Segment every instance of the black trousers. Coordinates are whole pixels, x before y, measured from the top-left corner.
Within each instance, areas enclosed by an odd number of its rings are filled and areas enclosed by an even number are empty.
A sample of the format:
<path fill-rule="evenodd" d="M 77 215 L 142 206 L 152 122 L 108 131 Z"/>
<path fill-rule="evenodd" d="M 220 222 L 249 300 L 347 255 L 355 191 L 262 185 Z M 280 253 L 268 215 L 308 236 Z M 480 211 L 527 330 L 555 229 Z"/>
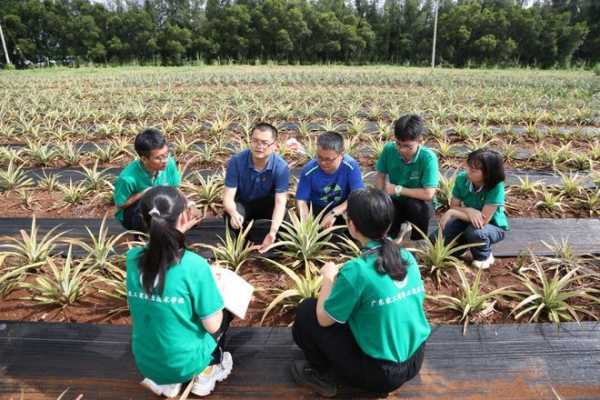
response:
<path fill-rule="evenodd" d="M 261 243 L 270 230 L 272 216 L 275 204 L 275 195 L 268 196 L 247 202 L 243 202 L 236 200 L 236 206 L 237 210 L 244 218 L 244 230 L 250 221 L 254 221 L 253 226 L 248 235 L 248 239 L 254 243 Z M 234 235 L 238 234 L 240 230 L 232 229 L 230 222 L 230 217 L 228 213 L 224 213 L 225 222 L 228 224 L 231 231 Z"/>
<path fill-rule="evenodd" d="M 394 204 L 395 212 L 394 220 L 390 229 L 389 234 L 392 238 L 396 238 L 399 233 L 401 224 L 405 222 L 409 222 L 416 226 L 427 235 L 430 220 L 433 215 L 433 207 L 431 203 L 426 201 L 402 196 L 398 197 L 391 197 Z M 411 240 L 417 240 L 422 239 L 422 237 L 417 230 L 413 229 L 411 235 Z"/>
<path fill-rule="evenodd" d="M 219 364 L 222 360 L 224 350 L 225 346 L 226 336 L 227 331 L 231 322 L 234 317 L 230 311 L 223 309 L 223 317 L 221 325 L 218 331 L 214 334 L 212 334 L 213 338 L 217 341 L 217 346 L 212 354 L 212 362 L 208 365 L 214 365 Z"/>
<path fill-rule="evenodd" d="M 306 299 L 298 307 L 292 331 L 294 340 L 303 351 L 308 362 L 321 373 L 329 372 L 334 374 L 337 379 L 350 386 L 354 386 L 373 393 L 388 393 L 395 390 L 418 374 L 423 361 L 425 343 L 406 361 L 400 363 L 376 359 L 365 354 L 358 345 L 348 325 L 336 323 L 329 327 L 321 327 L 316 317 L 316 299 Z"/>
<path fill-rule="evenodd" d="M 124 216 L 122 225 L 125 229 L 129 230 L 133 230 L 145 233 L 146 229 L 142 219 L 140 208 L 141 204 L 139 200 L 134 203 L 128 207 L 124 209 Z"/>

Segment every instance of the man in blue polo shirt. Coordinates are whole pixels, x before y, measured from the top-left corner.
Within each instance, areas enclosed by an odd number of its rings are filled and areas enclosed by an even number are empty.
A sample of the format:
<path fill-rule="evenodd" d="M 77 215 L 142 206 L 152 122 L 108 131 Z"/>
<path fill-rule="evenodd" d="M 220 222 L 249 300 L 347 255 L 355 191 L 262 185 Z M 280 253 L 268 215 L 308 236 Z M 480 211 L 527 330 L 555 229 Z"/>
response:
<path fill-rule="evenodd" d="M 289 185 L 289 170 L 287 162 L 275 152 L 277 137 L 277 129 L 269 123 L 259 123 L 252 129 L 250 148 L 235 155 L 229 160 L 227 166 L 223 204 L 227 223 L 236 232 L 243 228 L 250 220 L 271 220 L 268 232 L 255 224 L 249 235 L 250 240 L 260 244 L 259 250 L 262 254 L 272 245 L 286 212 L 287 193 Z"/>
<path fill-rule="evenodd" d="M 307 216 L 311 207 L 314 216 L 326 209 L 322 222 L 322 227 L 327 228 L 337 224 L 345 224 L 341 215 L 346 212 L 348 195 L 353 191 L 364 187 L 359 165 L 351 156 L 344 154 L 344 146 L 343 137 L 337 132 L 329 131 L 321 134 L 317 140 L 317 158 L 308 162 L 302 169 L 296 195 L 297 206 L 301 219 Z"/>

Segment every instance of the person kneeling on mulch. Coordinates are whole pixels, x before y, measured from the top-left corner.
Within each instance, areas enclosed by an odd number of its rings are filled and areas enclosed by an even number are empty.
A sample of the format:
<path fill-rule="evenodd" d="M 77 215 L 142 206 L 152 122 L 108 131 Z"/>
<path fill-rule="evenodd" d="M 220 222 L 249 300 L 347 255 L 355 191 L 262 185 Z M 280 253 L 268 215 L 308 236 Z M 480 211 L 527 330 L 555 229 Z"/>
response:
<path fill-rule="evenodd" d="M 168 186 L 158 186 L 147 191 L 140 200 L 140 213 L 149 235 L 148 245 L 131 248 L 126 257 L 128 304 L 132 320 L 132 350 L 137 368 L 144 377 L 141 384 L 156 394 L 171 397 L 178 396 L 184 382 L 190 381 L 189 389 L 194 395 L 205 396 L 211 393 L 216 383 L 224 380 L 230 374 L 233 364 L 232 356 L 222 348 L 232 315 L 224 307 L 224 301 L 207 260 L 185 248 L 185 233 L 200 220 L 188 206 L 185 197 L 178 189 Z"/>
<path fill-rule="evenodd" d="M 362 245 L 362 255 L 352 259 L 340 267 L 331 262 L 325 264 L 320 271 L 323 278 L 321 291 L 318 300 L 306 299 L 298 307 L 292 332 L 295 343 L 303 350 L 306 360 L 292 362 L 291 369 L 292 375 L 298 384 L 309 387 L 322 396 L 332 397 L 337 394 L 339 384 L 345 384 L 379 394 L 393 391 L 418 374 L 423 361 L 425 344 L 431 332 L 423 307 L 425 290 L 415 258 L 387 235 L 394 218 L 394 206 L 390 197 L 380 189 L 358 189 L 349 195 L 347 212 L 349 233 Z"/>
<path fill-rule="evenodd" d="M 123 227 L 128 230 L 144 232 L 145 229 L 140 212 L 140 200 L 144 193 L 153 187 L 163 185 L 179 187 L 181 183 L 181 177 L 174 158 L 170 156 L 169 150 L 166 140 L 159 130 L 149 127 L 135 137 L 134 148 L 140 158 L 128 164 L 122 171 L 116 180 L 114 187 L 113 197 L 117 210 L 115 214 L 116 219 L 120 221 Z"/>

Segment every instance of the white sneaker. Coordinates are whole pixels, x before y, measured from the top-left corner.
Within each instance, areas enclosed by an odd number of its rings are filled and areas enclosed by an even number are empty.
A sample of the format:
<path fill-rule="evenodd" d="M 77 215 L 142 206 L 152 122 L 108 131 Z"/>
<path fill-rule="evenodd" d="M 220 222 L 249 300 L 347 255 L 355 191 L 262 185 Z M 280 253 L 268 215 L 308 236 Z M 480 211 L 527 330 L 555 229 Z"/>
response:
<path fill-rule="evenodd" d="M 200 374 L 195 377 L 191 390 L 191 393 L 198 396 L 207 396 L 214 390 L 216 382 L 220 382 L 226 379 L 231 372 L 233 365 L 232 355 L 228 352 L 223 352 L 223 358 L 220 364 L 213 365 L 208 367 Z"/>
<path fill-rule="evenodd" d="M 495 261 L 493 254 L 489 254 L 491 255 L 485 260 L 480 261 L 478 260 L 473 260 L 472 262 L 472 266 L 476 268 L 483 269 L 489 269 L 490 267 Z"/>
<path fill-rule="evenodd" d="M 173 384 L 160 385 L 148 378 L 145 378 L 140 384 L 150 390 L 155 394 L 159 396 L 164 396 L 170 398 L 178 396 L 181 389 L 181 383 Z"/>

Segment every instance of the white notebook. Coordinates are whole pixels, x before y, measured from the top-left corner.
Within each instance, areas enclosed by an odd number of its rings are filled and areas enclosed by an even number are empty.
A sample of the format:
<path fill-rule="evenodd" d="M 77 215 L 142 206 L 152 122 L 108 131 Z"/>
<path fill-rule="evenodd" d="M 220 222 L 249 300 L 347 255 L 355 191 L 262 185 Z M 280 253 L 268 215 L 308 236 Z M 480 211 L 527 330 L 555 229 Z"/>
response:
<path fill-rule="evenodd" d="M 224 301 L 225 308 L 239 318 L 244 320 L 250 302 L 252 298 L 254 287 L 233 271 L 217 266 L 210 266 Z"/>

